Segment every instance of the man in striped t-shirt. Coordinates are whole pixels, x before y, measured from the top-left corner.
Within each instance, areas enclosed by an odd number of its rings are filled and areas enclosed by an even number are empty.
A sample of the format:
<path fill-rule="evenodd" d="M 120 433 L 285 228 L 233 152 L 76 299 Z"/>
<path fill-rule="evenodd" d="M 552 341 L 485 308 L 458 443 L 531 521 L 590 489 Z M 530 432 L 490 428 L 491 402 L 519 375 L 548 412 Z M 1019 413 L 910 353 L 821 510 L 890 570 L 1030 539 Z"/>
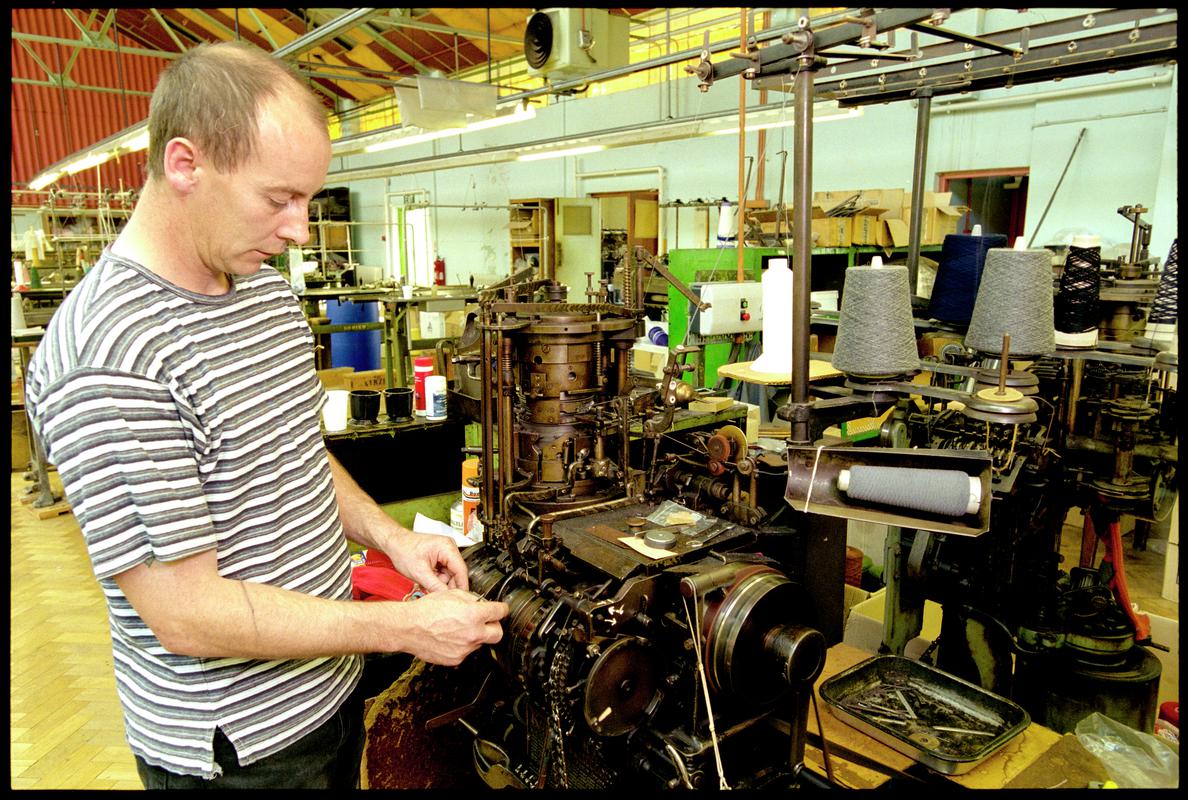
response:
<path fill-rule="evenodd" d="M 148 181 L 124 231 L 54 314 L 27 374 L 30 418 L 63 482 L 107 600 L 117 689 L 124 710 L 126 733 L 146 788 L 201 786 L 353 787 L 358 782 L 363 736 L 360 678 L 364 653 L 401 651 L 434 663 L 455 665 L 481 645 L 499 641 L 506 604 L 479 600 L 469 592 L 465 562 L 447 537 L 414 534 L 387 517 L 326 451 L 318 421 L 325 394 L 313 368 L 311 332 L 285 279 L 262 261 L 308 239 L 308 202 L 325 179 L 331 153 L 325 115 L 319 102 L 285 65 L 247 46 L 230 43 L 191 49 L 165 71 L 150 103 Z M 428 594 L 413 603 L 352 602 L 347 539 L 382 551 Z"/>

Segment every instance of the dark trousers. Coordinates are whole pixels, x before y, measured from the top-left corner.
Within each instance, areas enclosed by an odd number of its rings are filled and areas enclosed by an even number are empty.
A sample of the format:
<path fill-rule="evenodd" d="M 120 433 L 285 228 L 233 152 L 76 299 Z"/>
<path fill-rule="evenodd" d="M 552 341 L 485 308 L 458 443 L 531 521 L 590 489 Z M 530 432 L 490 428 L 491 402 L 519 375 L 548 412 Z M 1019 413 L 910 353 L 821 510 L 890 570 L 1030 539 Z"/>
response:
<path fill-rule="evenodd" d="M 319 727 L 283 750 L 245 766 L 240 766 L 233 745 L 220 729 L 216 729 L 214 741 L 214 757 L 224 773 L 219 777 L 207 780 L 199 776 L 181 775 L 147 763 L 137 755 L 136 760 L 138 772 L 146 789 L 172 789 L 321 788 L 354 789 L 359 787 L 361 762 L 365 736 L 363 716 L 366 690 L 362 681 L 359 686 L 345 701 L 336 714 Z"/>

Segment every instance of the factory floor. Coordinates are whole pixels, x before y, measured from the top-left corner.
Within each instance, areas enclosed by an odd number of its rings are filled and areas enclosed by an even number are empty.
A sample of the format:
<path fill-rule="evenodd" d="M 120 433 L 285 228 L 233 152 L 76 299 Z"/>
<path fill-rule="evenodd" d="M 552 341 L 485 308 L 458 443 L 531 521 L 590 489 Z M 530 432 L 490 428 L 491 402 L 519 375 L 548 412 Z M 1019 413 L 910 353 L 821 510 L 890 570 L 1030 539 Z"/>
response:
<path fill-rule="evenodd" d="M 124 740 L 123 723 L 115 692 L 106 610 L 74 518 L 68 512 L 40 520 L 31 505 L 20 502 L 30 484 L 20 471 L 11 475 L 10 608 L 10 777 L 12 789 L 141 789 L 134 760 Z M 1132 601 L 1148 612 L 1178 621 L 1178 603 L 1161 598 L 1167 542 L 1166 528 L 1153 530 L 1144 550 L 1135 551 L 1126 535 L 1125 561 Z M 1062 545 L 1066 567 L 1077 563 L 1080 545 L 1080 520 L 1074 511 L 1065 527 Z M 51 472 L 51 485 L 61 494 L 56 474 Z"/>

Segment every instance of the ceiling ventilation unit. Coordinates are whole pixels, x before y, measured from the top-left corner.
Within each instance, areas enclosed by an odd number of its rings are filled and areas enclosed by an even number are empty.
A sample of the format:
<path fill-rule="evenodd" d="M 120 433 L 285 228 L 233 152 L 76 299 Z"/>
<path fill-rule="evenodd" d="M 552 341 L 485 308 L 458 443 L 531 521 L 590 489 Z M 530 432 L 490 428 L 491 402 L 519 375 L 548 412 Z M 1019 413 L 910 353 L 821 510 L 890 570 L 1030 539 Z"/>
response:
<path fill-rule="evenodd" d="M 625 66 L 628 62 L 628 18 L 611 14 L 605 9 L 553 8 L 540 10 L 529 17 L 524 35 L 524 53 L 530 75 L 552 80 L 577 78 L 613 68 Z"/>

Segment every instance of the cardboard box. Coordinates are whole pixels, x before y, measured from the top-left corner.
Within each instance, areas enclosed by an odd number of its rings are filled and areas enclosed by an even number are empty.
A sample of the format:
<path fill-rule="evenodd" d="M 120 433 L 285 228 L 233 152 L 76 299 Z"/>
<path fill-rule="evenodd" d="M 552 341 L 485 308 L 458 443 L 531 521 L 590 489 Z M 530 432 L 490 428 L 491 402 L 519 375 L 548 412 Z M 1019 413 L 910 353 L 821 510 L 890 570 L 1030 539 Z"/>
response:
<path fill-rule="evenodd" d="M 827 217 L 812 219 L 811 224 L 814 247 L 848 247 L 852 243 L 851 235 L 853 224 L 852 218 L 846 217 Z"/>
<path fill-rule="evenodd" d="M 690 401 L 689 406 L 689 411 L 706 412 L 716 412 L 725 410 L 733 406 L 735 402 L 732 398 L 726 397 L 706 397 Z"/>
<path fill-rule="evenodd" d="M 387 387 L 387 378 L 385 369 L 360 371 L 348 373 L 344 376 L 345 390 L 373 389 L 381 391 Z"/>
<path fill-rule="evenodd" d="M 663 377 L 663 370 L 667 363 L 669 352 L 667 347 L 649 343 L 637 342 L 632 349 L 632 368 L 637 371 L 645 373 L 656 379 Z"/>
<path fill-rule="evenodd" d="M 942 244 L 945 236 L 956 232 L 962 216 L 968 211 L 968 207 L 951 205 L 952 192 L 925 192 L 923 196 L 921 229 L 920 234 L 921 244 L 932 245 Z M 911 219 L 912 197 L 909 193 L 904 202 L 902 216 L 905 223 L 904 230 L 905 242 Z"/>
<path fill-rule="evenodd" d="M 316 371 L 318 377 L 327 391 L 332 390 L 347 389 L 348 376 L 355 372 L 353 367 L 341 367 Z"/>
<path fill-rule="evenodd" d="M 870 593 L 857 587 L 848 584 L 844 584 L 843 629 L 848 621 L 852 608 L 869 597 Z"/>
<path fill-rule="evenodd" d="M 854 605 L 845 623 L 843 639 L 844 643 L 872 653 L 877 653 L 882 643 L 884 632 L 885 588 L 870 594 L 868 598 Z M 925 600 L 921 633 L 906 644 L 904 655 L 908 658 L 917 659 L 927 647 L 940 634 L 941 606 L 930 600 Z"/>

